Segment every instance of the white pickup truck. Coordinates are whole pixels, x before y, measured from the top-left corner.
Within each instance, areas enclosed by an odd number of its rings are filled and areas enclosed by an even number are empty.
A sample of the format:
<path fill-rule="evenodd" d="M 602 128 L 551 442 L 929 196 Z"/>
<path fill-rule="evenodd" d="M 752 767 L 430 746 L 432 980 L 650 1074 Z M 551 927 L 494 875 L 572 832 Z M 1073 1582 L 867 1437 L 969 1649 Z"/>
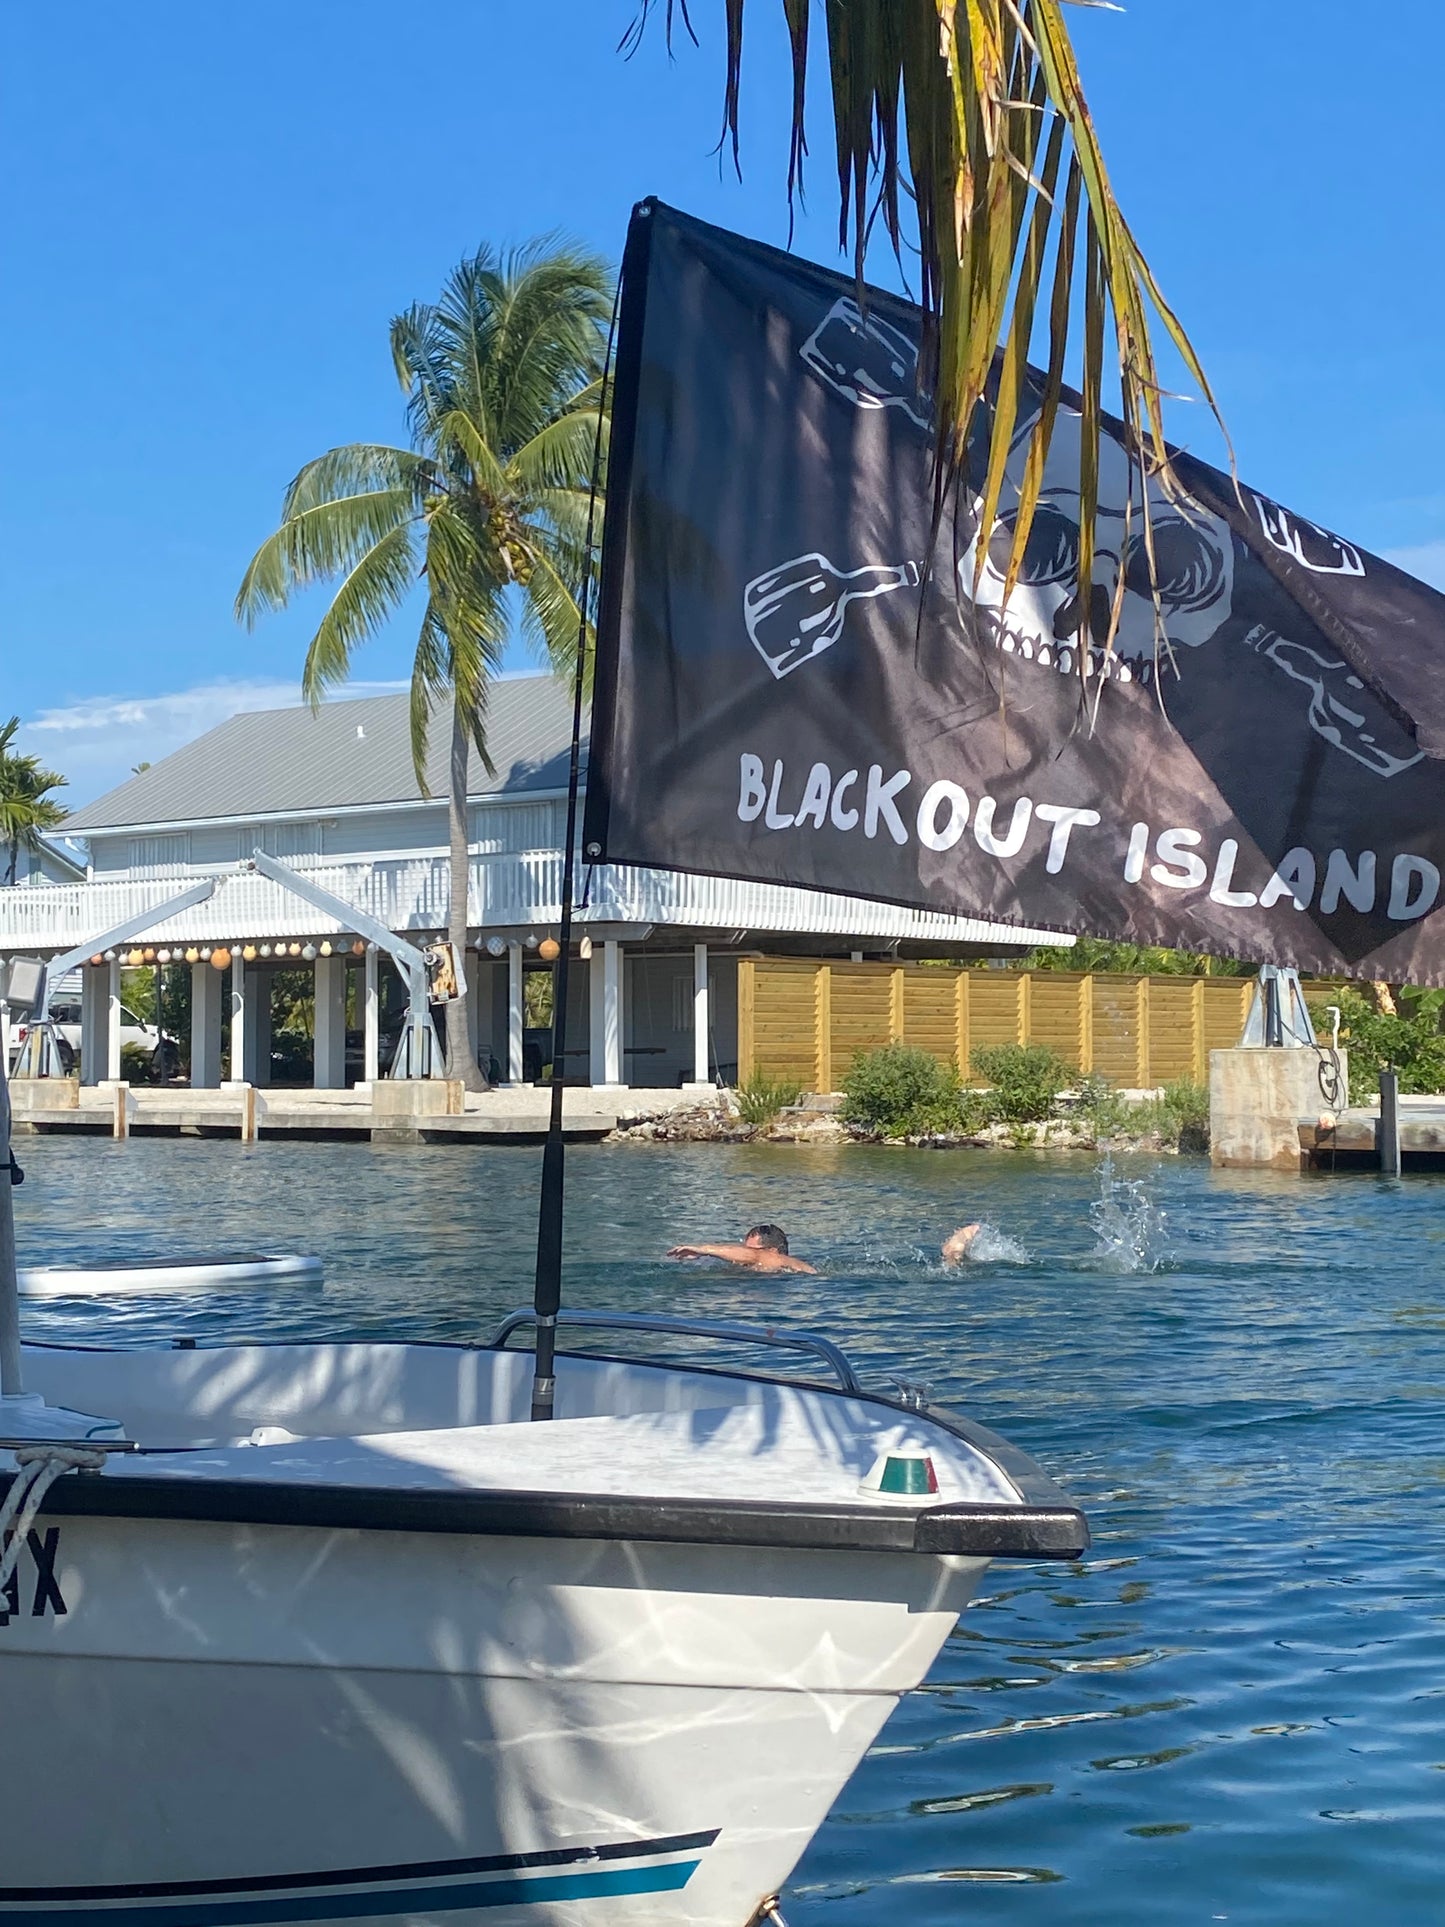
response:
<path fill-rule="evenodd" d="M 71 996 L 64 981 L 50 1003 L 49 1015 L 61 1044 L 63 1057 L 67 1052 L 75 1064 L 79 1063 L 81 1044 L 81 1008 L 78 996 Z M 120 1042 L 122 1049 L 131 1046 L 148 1056 L 153 1056 L 160 1042 L 160 1033 L 155 1025 L 147 1022 L 122 1004 L 120 1010 Z M 11 1027 L 9 1071 L 13 1072 L 22 1052 L 30 1027 L 26 1021 L 20 1021 Z"/>

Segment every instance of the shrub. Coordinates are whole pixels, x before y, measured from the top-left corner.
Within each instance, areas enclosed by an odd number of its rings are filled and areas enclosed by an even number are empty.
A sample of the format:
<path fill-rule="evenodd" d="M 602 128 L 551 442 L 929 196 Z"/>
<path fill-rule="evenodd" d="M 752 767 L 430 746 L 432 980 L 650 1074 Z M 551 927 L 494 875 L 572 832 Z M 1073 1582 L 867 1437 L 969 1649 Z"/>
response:
<path fill-rule="evenodd" d="M 1382 1013 L 1364 993 L 1347 986 L 1319 998 L 1308 998 L 1318 1037 L 1328 1042 L 1330 1021 L 1325 1015 L 1325 1004 L 1337 1004 L 1341 1012 L 1341 1041 L 1350 1053 L 1350 1100 L 1356 1104 L 1370 1102 L 1378 1088 L 1379 1071 L 1388 1065 L 1397 1071 L 1401 1093 L 1428 1094 L 1445 1090 L 1445 1037 L 1439 1030 L 1444 991 L 1398 991 L 1399 1015 Z"/>
<path fill-rule="evenodd" d="M 133 1084 L 144 1084 L 154 1081 L 157 1070 L 150 1053 L 134 1043 L 124 1043 L 121 1048 L 120 1077 Z"/>
<path fill-rule="evenodd" d="M 890 1045 L 857 1054 L 844 1081 L 844 1116 L 849 1122 L 894 1138 L 956 1131 L 961 1128 L 958 1081 L 955 1071 L 923 1050 L 898 1044 Z"/>
<path fill-rule="evenodd" d="M 771 1122 L 783 1108 L 796 1104 L 802 1095 L 803 1087 L 798 1081 L 785 1078 L 773 1078 L 761 1073 L 755 1073 L 746 1084 L 739 1087 L 736 1094 L 739 1113 L 745 1122 L 755 1125 L 765 1125 Z"/>
<path fill-rule="evenodd" d="M 1074 1074 L 1057 1052 L 1046 1046 L 1008 1044 L 974 1050 L 972 1057 L 973 1069 L 992 1085 L 993 1106 L 998 1118 L 1009 1123 L 1035 1122 L 1049 1118 L 1059 1093 L 1073 1081 Z"/>
<path fill-rule="evenodd" d="M 1207 1153 L 1210 1142 L 1210 1109 L 1208 1088 L 1190 1079 L 1182 1079 L 1165 1084 L 1156 1106 L 1156 1127 L 1162 1140 L 1184 1152 Z"/>
<path fill-rule="evenodd" d="M 1134 1107 L 1116 1090 L 1102 1073 L 1091 1072 L 1078 1079 L 1074 1115 L 1077 1122 L 1087 1130 L 1096 1143 L 1126 1134 L 1137 1127 Z"/>

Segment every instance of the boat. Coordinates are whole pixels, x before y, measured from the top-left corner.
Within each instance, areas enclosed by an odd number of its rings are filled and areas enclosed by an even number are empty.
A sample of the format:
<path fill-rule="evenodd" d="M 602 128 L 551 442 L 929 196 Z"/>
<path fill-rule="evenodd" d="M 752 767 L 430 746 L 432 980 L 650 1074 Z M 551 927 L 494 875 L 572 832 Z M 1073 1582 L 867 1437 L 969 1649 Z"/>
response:
<path fill-rule="evenodd" d="M 25 1346 L 22 1360 L 35 1430 L 76 1439 L 0 1598 L 0 1696 L 25 1761 L 0 1802 L 0 1927 L 243 1927 L 337 1920 L 604 1922 L 610 1927 L 739 1927 L 760 1919 L 898 1699 L 921 1681 L 991 1559 L 1076 1559 L 1088 1541 L 1083 1517 L 1026 1457 L 983 1428 L 914 1394 L 866 1391 L 844 1354 L 822 1336 L 625 1314 L 562 1313 L 610 1349 L 558 1351 L 553 1422 L 529 1422 L 533 1356 L 509 1342 L 534 1316 L 519 1311 L 483 1345 L 281 1343 L 134 1351 Z M 679 1366 L 633 1353 L 692 1342 L 743 1361 Z M 773 1374 L 754 1363 L 781 1345 L 803 1359 L 803 1370 Z"/>
<path fill-rule="evenodd" d="M 222 1290 L 253 1284 L 322 1285 L 324 1277 L 323 1260 L 311 1255 L 242 1253 L 199 1257 L 155 1257 L 103 1265 L 69 1265 L 22 1269 L 16 1275 L 21 1296 L 52 1298 L 88 1296 L 153 1295 L 177 1291 Z"/>

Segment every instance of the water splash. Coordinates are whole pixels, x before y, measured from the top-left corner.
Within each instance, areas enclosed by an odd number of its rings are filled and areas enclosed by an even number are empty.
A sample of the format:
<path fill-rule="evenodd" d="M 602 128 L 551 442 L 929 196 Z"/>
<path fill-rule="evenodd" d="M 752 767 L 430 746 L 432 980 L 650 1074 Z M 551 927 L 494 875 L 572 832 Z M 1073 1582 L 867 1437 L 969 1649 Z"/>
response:
<path fill-rule="evenodd" d="M 1100 1195 L 1089 1207 L 1089 1218 L 1097 1239 L 1092 1259 L 1101 1267 L 1127 1273 L 1152 1272 L 1169 1263 L 1166 1217 L 1150 1197 L 1143 1181 L 1117 1176 L 1110 1156 L 1106 1155 L 1099 1169 Z"/>
<path fill-rule="evenodd" d="M 1027 1264 L 1031 1262 L 1031 1253 L 1019 1240 L 1002 1231 L 987 1221 L 982 1221 L 978 1232 L 969 1248 L 968 1257 L 971 1262 L 1012 1264 Z"/>

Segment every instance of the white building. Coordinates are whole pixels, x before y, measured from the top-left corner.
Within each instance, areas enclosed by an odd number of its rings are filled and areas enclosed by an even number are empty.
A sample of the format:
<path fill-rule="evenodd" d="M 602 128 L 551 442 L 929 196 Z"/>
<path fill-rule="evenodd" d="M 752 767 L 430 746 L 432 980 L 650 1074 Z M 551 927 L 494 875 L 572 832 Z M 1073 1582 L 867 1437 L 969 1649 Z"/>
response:
<path fill-rule="evenodd" d="M 411 940 L 443 933 L 447 909 L 446 731 L 439 729 L 424 796 L 413 774 L 405 694 L 237 715 L 68 818 L 66 836 L 89 844 L 85 880 L 28 882 L 24 889 L 0 890 L 0 959 L 15 954 L 58 956 L 92 945 L 114 956 L 84 971 L 83 1080 L 119 1076 L 120 964 L 139 947 L 193 962 L 192 1083 L 213 1086 L 225 1075 L 264 1085 L 272 1080 L 271 1000 L 277 970 L 300 968 L 299 949 L 315 952 L 314 1083 L 325 1089 L 384 1073 L 402 999 L 390 962 L 350 926 L 246 865 L 258 848 L 345 905 Z M 579 865 L 575 936 L 590 939 L 591 961 L 574 969 L 567 1072 L 596 1084 L 663 1086 L 734 1077 L 737 1056 L 736 959 L 742 953 L 923 956 L 1012 955 L 1057 935 L 795 889 L 659 871 Z M 525 1031 L 524 977 L 559 920 L 571 698 L 549 675 L 505 678 L 494 687 L 488 730 L 492 772 L 474 754 L 470 776 L 469 974 L 478 1057 L 518 1083 L 551 1058 L 550 1034 Z M 200 955 L 225 947 L 233 960 L 223 972 Z"/>

